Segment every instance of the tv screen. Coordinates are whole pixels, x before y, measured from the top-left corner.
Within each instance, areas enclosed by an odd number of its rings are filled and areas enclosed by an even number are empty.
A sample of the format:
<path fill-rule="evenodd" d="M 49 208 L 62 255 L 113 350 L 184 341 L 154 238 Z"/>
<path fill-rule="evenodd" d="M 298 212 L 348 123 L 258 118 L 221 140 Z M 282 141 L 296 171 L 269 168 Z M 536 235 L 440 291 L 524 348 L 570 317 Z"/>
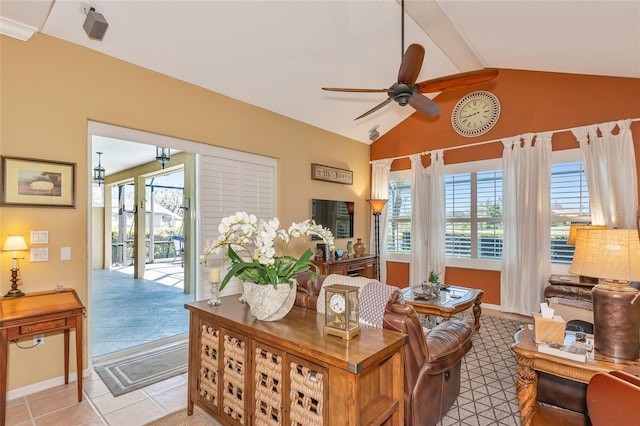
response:
<path fill-rule="evenodd" d="M 312 199 L 312 212 L 311 216 L 314 221 L 330 229 L 335 238 L 353 238 L 354 202 L 330 200 Z M 316 240 L 321 238 L 314 237 Z"/>

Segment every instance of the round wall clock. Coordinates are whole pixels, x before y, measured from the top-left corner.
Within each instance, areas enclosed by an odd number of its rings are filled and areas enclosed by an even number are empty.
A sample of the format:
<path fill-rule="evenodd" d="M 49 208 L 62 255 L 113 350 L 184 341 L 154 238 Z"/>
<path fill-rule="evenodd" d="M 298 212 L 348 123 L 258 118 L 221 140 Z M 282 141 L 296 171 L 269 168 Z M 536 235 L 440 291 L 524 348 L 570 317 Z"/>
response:
<path fill-rule="evenodd" d="M 452 125 L 456 132 L 465 137 L 473 137 L 481 135 L 489 131 L 495 125 L 499 118 L 501 109 L 499 100 L 493 93 L 486 91 L 475 91 L 466 95 L 461 99 L 457 103 L 453 110 L 451 118 Z"/>

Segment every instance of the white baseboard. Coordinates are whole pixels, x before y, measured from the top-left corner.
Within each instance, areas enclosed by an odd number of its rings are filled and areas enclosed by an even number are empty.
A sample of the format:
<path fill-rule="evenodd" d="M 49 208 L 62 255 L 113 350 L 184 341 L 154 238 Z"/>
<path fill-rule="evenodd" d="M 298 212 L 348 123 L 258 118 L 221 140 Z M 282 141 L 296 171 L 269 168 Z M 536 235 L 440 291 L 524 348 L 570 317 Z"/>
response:
<path fill-rule="evenodd" d="M 55 387 L 64 384 L 64 375 L 36 383 L 20 388 L 12 390 L 7 392 L 7 400 L 11 400 Z M 69 372 L 69 383 L 71 384 L 77 380 L 77 374 L 74 372 Z M 91 375 L 91 369 L 88 368 L 83 370 L 82 375 L 83 378 Z"/>

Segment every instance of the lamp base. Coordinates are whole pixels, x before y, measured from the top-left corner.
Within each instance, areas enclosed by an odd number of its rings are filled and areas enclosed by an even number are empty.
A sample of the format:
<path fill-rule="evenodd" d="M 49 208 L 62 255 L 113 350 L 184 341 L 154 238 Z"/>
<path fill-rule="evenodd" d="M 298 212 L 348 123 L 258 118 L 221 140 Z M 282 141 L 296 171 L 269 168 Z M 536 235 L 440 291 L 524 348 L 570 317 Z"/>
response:
<path fill-rule="evenodd" d="M 10 298 L 24 296 L 26 295 L 21 291 L 17 289 L 12 289 L 8 291 L 8 293 L 3 297 L 8 298 Z"/>
<path fill-rule="evenodd" d="M 599 283 L 599 279 L 595 277 L 591 277 L 580 275 L 579 278 L 580 282 L 583 283 L 590 283 L 597 284 Z"/>
<path fill-rule="evenodd" d="M 594 323 L 594 348 L 601 354 L 615 358 L 629 360 L 636 360 L 640 354 L 640 338 L 638 330 L 640 329 L 640 300 L 631 303 L 639 291 L 625 282 L 606 281 L 593 287 L 592 292 Z"/>

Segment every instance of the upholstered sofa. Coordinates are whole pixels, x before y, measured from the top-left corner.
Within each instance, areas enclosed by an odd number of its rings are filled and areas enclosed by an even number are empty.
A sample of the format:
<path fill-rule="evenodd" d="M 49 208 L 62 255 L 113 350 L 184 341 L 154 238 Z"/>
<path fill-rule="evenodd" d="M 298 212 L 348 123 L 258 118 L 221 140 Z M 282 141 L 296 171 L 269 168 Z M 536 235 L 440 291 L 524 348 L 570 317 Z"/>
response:
<path fill-rule="evenodd" d="M 380 309 L 384 309 L 383 322 L 384 328 L 406 333 L 408 337 L 404 352 L 405 382 L 405 425 L 426 426 L 435 425 L 449 410 L 460 393 L 460 371 L 462 358 L 472 347 L 471 337 L 475 326 L 471 321 L 461 320 L 445 321 L 431 330 L 425 335 L 417 314 L 411 306 L 405 305 L 399 291 L 393 291 L 385 306 Z M 321 275 L 314 281 L 309 274 L 299 274 L 297 280 L 296 305 L 305 308 L 317 311 L 317 303 L 327 276 Z M 344 284 L 349 284 L 349 277 L 344 277 Z"/>

